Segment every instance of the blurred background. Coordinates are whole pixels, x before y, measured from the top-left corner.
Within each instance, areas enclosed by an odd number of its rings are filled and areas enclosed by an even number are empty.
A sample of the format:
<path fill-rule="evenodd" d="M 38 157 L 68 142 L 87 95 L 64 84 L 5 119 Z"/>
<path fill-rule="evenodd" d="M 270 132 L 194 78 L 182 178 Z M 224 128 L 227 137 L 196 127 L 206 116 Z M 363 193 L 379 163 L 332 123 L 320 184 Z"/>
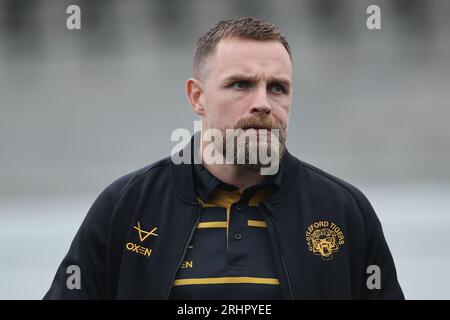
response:
<path fill-rule="evenodd" d="M 236 16 L 257 16 L 277 23 L 292 46 L 294 62 L 294 94 L 288 140 L 288 149 L 301 159 L 345 180 L 360 188 L 370 200 L 379 217 L 396 263 L 399 280 L 407 299 L 450 299 L 450 101 L 450 1 L 434 0 L 352 0 L 218 1 L 206 0 L 174 1 L 46 0 L 0 0 L 0 299 L 40 299 L 48 289 L 56 271 L 89 207 L 100 192 L 115 179 L 168 155 L 176 144 L 169 139 L 175 128 L 188 128 L 192 133 L 194 116 L 185 96 L 184 81 L 191 76 L 191 61 L 193 44 L 197 38 L 220 19 Z M 68 30 L 66 9 L 72 3 L 81 7 L 81 30 Z M 381 10 L 381 30 L 367 30 L 367 6 L 377 4 Z"/>

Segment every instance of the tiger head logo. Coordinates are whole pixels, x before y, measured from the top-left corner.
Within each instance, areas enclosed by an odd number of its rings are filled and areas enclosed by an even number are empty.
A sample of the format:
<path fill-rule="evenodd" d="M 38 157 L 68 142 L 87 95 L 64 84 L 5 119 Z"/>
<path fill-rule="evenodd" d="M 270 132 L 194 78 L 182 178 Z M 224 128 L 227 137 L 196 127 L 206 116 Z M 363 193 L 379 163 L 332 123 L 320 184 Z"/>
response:
<path fill-rule="evenodd" d="M 333 253 L 339 251 L 340 245 L 344 245 L 344 237 L 342 232 L 339 227 L 334 224 L 327 221 L 320 221 L 310 225 L 306 234 L 306 238 L 308 245 L 309 250 L 315 254 L 321 256 L 323 260 L 331 260 L 333 257 Z"/>
<path fill-rule="evenodd" d="M 320 254 L 325 261 L 331 259 L 332 253 L 340 249 L 336 240 L 336 236 L 335 232 L 327 228 L 322 228 L 324 229 L 319 229 L 314 231 L 311 236 L 312 247 L 314 254 Z"/>

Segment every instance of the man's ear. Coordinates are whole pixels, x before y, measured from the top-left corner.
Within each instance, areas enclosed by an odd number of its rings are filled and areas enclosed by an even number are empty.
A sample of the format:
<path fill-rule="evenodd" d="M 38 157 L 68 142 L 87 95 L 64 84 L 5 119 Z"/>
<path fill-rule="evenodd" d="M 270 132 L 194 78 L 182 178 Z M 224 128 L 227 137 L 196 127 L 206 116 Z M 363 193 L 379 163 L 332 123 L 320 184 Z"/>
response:
<path fill-rule="evenodd" d="M 204 106 L 204 94 L 203 89 L 201 84 L 197 79 L 191 78 L 186 81 L 186 91 L 189 102 L 191 105 L 193 110 L 196 114 L 200 116 L 204 116 L 205 115 Z"/>

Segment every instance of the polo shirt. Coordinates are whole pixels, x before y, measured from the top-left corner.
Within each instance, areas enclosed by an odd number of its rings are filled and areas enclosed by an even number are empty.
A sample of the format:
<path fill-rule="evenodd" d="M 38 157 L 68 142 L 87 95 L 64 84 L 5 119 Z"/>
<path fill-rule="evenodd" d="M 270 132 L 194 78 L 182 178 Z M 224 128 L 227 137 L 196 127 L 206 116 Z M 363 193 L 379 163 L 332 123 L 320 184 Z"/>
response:
<path fill-rule="evenodd" d="M 268 176 L 263 184 L 247 188 L 241 193 L 237 187 L 223 182 L 214 176 L 201 164 L 197 164 L 192 166 L 197 198 L 202 207 L 199 223 L 188 246 L 183 261 L 179 267 L 170 294 L 170 299 L 281 299 L 280 282 L 275 270 L 273 251 L 271 247 L 267 226 L 260 211 L 259 203 L 267 199 L 270 193 L 278 190 L 281 184 L 282 164 L 276 175 Z"/>

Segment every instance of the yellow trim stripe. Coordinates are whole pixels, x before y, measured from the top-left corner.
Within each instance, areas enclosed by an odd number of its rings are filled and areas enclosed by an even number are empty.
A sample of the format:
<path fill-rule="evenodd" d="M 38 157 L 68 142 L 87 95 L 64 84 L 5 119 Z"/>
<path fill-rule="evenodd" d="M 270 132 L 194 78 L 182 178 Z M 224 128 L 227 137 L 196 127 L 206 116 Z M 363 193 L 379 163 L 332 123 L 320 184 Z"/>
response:
<path fill-rule="evenodd" d="M 225 221 L 219 221 L 215 222 L 202 222 L 197 225 L 197 228 L 226 228 L 227 226 L 227 222 Z"/>
<path fill-rule="evenodd" d="M 231 203 L 230 205 L 226 207 L 226 220 L 227 218 L 226 225 L 226 236 L 227 252 L 228 254 L 229 242 L 229 229 L 230 217 Z"/>
<path fill-rule="evenodd" d="M 181 279 L 175 280 L 173 286 L 194 285 L 219 284 L 237 284 L 244 283 L 259 284 L 278 285 L 280 284 L 278 279 L 270 278 L 243 277 L 242 277 L 220 277 L 216 278 L 201 278 L 185 279 Z"/>
<path fill-rule="evenodd" d="M 256 227 L 267 228 L 267 225 L 265 221 L 253 220 L 248 220 L 248 226 L 252 227 Z"/>
<path fill-rule="evenodd" d="M 198 224 L 197 228 L 227 228 L 228 221 L 215 221 L 211 222 L 202 222 Z M 267 225 L 265 221 L 255 220 L 248 220 L 248 226 L 250 227 L 254 227 L 267 228 Z"/>

